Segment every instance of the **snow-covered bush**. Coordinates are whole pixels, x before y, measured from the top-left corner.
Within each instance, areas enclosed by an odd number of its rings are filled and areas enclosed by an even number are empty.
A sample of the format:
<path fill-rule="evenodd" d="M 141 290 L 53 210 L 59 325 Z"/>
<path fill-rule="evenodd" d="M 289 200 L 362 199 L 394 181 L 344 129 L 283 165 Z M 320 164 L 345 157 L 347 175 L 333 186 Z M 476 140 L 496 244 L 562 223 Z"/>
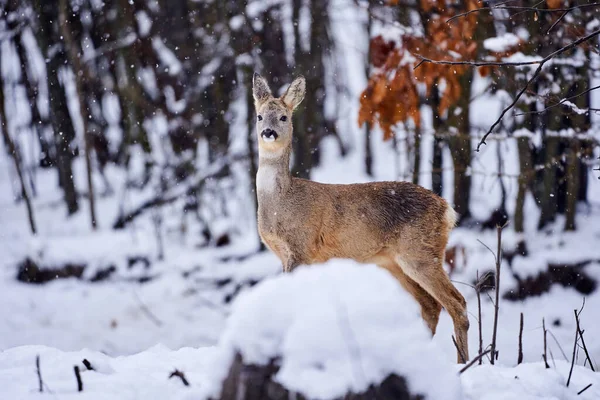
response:
<path fill-rule="evenodd" d="M 399 285 L 388 272 L 377 267 L 334 261 L 322 266 L 308 267 L 262 282 L 250 291 L 241 295 L 234 305 L 227 327 L 219 343 L 212 396 L 218 397 L 221 390 L 224 397 L 239 390 L 239 386 L 248 384 L 240 375 L 248 377 L 248 370 L 268 382 L 250 384 L 277 385 L 280 389 L 301 394 L 307 398 L 322 399 L 340 398 L 350 393 L 358 394 L 377 387 L 388 377 L 403 378 L 411 395 L 420 395 L 428 399 L 444 399 L 449 400 L 462 398 L 459 378 L 451 363 L 440 356 L 421 317 L 419 305 Z"/>

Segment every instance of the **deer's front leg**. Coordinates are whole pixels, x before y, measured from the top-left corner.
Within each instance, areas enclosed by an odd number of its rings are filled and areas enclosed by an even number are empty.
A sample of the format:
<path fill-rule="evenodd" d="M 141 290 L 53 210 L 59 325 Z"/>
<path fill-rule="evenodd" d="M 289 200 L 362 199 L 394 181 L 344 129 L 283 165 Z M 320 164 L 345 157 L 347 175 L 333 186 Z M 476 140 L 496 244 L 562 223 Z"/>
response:
<path fill-rule="evenodd" d="M 282 263 L 282 268 L 284 273 L 290 272 L 300 264 L 297 259 L 290 250 L 288 245 L 284 242 L 275 238 L 270 240 L 266 240 L 265 243 L 270 250 L 275 253 Z"/>
<path fill-rule="evenodd" d="M 288 273 L 292 271 L 294 269 L 300 264 L 297 260 L 297 259 L 293 254 L 289 253 L 285 260 L 283 262 L 283 269 L 284 273 Z"/>

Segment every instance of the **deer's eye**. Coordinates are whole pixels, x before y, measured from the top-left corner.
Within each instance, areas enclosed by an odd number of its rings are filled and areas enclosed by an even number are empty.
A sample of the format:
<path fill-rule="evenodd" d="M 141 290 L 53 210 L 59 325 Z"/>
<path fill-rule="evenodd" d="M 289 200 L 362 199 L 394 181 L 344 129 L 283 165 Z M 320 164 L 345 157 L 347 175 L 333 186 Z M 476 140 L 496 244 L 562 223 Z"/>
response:
<path fill-rule="evenodd" d="M 285 115 L 280 117 L 280 121 L 284 121 L 283 122 L 287 121 L 287 117 Z"/>
<path fill-rule="evenodd" d="M 262 121 L 263 119 L 261 115 L 259 115 L 257 116 L 258 120 L 258 121 Z"/>

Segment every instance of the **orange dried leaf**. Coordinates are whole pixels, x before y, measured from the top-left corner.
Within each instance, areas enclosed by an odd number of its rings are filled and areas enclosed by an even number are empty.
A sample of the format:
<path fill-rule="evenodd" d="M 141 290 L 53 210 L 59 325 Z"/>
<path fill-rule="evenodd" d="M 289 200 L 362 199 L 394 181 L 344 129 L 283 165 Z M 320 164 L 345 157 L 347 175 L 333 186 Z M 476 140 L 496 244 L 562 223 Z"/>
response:
<path fill-rule="evenodd" d="M 387 89 L 387 83 L 384 79 L 380 79 L 375 82 L 375 84 L 373 88 L 372 101 L 374 104 L 378 104 L 382 103 L 383 100 L 386 95 Z"/>
<path fill-rule="evenodd" d="M 562 0 L 546 0 L 547 7 L 550 9 L 554 9 L 561 8 L 562 4 Z"/>

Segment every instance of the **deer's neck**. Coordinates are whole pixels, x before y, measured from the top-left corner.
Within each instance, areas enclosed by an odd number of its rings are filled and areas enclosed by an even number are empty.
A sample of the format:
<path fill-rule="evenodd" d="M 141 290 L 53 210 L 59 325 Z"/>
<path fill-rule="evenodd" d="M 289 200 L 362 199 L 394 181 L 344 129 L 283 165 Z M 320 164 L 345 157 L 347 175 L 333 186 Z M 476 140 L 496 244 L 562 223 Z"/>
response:
<path fill-rule="evenodd" d="M 259 150 L 259 162 L 256 182 L 259 201 L 266 196 L 275 196 L 283 193 L 287 191 L 292 184 L 289 168 L 291 148 L 284 148 L 280 154 L 264 153 Z"/>

